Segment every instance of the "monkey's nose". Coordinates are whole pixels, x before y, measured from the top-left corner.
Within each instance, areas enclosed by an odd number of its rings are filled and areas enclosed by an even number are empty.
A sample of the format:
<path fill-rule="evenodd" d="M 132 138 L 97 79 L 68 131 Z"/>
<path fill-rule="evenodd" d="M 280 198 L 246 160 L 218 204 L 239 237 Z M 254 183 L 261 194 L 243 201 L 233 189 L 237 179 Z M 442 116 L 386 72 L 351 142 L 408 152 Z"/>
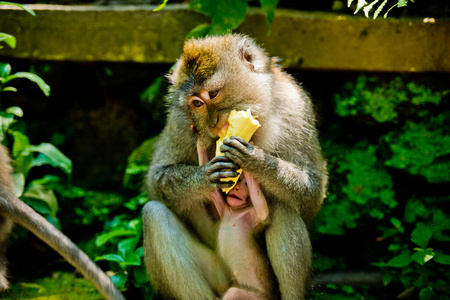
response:
<path fill-rule="evenodd" d="M 210 124 L 211 129 L 212 128 L 216 127 L 217 123 L 218 125 L 219 120 L 219 116 L 217 116 L 214 121 L 214 118 Z"/>

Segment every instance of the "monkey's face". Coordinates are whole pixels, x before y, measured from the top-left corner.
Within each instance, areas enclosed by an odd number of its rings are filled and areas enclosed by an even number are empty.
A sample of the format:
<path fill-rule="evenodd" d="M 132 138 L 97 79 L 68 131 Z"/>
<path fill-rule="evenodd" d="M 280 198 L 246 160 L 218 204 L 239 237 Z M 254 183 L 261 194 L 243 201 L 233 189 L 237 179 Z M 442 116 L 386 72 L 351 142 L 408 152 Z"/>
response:
<path fill-rule="evenodd" d="M 223 37 L 214 37 L 189 41 L 185 44 L 183 53 L 173 72 L 169 77 L 177 91 L 177 97 L 178 105 L 184 109 L 200 139 L 207 145 L 211 140 L 216 140 L 220 131 L 227 123 L 227 119 L 231 109 L 244 110 L 251 109 L 252 113 L 262 118 L 270 107 L 271 87 L 271 76 L 268 65 L 269 59 L 260 48 L 256 46 L 252 40 L 240 35 L 230 35 Z"/>

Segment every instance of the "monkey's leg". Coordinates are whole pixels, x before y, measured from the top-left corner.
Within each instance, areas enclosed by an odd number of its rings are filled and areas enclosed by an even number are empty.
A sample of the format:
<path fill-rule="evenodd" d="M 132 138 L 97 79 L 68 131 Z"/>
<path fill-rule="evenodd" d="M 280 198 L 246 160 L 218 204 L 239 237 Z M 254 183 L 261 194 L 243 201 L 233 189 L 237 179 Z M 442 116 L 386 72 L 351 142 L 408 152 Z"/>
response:
<path fill-rule="evenodd" d="M 216 295 L 221 295 L 232 284 L 229 275 L 218 257 L 213 251 L 200 243 L 186 228 L 175 215 L 163 203 L 156 201 L 151 201 L 144 206 L 143 212 L 144 234 L 144 259 L 148 277 L 155 289 L 170 299 L 214 299 Z"/>
<path fill-rule="evenodd" d="M 241 288 L 231 287 L 225 294 L 222 299 L 223 300 L 269 300 L 269 298 L 259 293 L 247 290 Z"/>
<path fill-rule="evenodd" d="M 266 232 L 266 240 L 268 255 L 274 272 L 278 280 L 281 298 L 289 300 L 298 299 L 304 299 L 306 287 L 306 282 L 309 275 L 311 264 L 311 246 L 309 236 L 306 225 L 298 214 L 293 209 L 277 204 L 273 209 L 271 223 Z"/>
<path fill-rule="evenodd" d="M 7 278 L 7 263 L 5 255 L 6 249 L 6 240 L 11 230 L 12 226 L 12 221 L 8 218 L 1 216 L 0 217 L 0 293 L 8 289 L 9 285 Z"/>

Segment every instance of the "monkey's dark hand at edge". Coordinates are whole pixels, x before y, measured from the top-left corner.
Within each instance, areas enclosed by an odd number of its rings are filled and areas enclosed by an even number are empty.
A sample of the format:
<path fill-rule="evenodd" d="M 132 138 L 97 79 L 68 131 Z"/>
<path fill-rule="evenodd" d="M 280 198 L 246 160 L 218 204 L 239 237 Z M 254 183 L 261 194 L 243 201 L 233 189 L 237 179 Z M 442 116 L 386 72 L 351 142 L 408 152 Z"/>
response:
<path fill-rule="evenodd" d="M 239 176 L 239 173 L 236 172 L 240 167 L 228 158 L 224 156 L 217 156 L 207 163 L 200 168 L 206 177 L 207 182 L 211 184 L 215 189 L 228 188 L 233 185 L 233 181 L 227 181 L 225 182 L 219 180 L 222 178 L 227 178 Z"/>
<path fill-rule="evenodd" d="M 221 147 L 221 151 L 224 153 L 225 157 L 229 159 L 241 168 L 248 172 L 248 173 L 253 174 L 259 170 L 265 170 L 267 165 L 266 160 L 267 156 L 262 149 L 246 141 L 240 137 L 233 136 L 229 139 L 225 139 Z"/>

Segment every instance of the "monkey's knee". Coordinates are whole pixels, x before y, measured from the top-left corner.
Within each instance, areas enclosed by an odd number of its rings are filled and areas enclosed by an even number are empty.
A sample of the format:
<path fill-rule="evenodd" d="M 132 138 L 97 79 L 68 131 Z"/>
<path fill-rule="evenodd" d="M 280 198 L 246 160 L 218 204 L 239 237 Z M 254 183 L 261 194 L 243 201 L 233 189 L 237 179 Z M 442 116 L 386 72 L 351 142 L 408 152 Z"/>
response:
<path fill-rule="evenodd" d="M 229 288 L 222 298 L 222 300 L 268 300 L 269 298 L 259 293 L 242 289 L 243 288 L 231 287 L 233 288 Z"/>
<path fill-rule="evenodd" d="M 144 223 L 146 223 L 151 222 L 155 220 L 159 220 L 163 219 L 165 215 L 169 213 L 169 209 L 161 202 L 157 201 L 150 201 L 144 205 L 142 213 Z"/>

